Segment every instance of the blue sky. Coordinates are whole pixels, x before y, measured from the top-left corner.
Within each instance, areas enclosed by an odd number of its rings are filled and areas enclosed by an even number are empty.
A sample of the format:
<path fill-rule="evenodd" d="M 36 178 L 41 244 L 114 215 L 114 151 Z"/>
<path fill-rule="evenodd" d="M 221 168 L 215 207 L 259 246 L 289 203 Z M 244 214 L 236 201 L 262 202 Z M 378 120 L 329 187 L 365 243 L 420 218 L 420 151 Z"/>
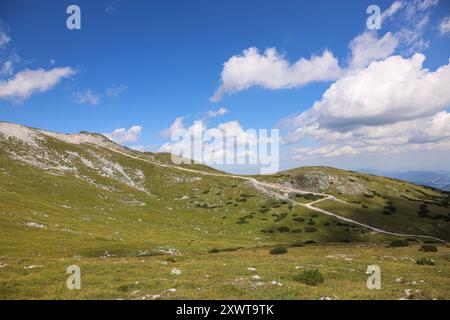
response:
<path fill-rule="evenodd" d="M 232 0 L 198 1 L 134 1 L 130 0 L 68 1 L 17 1 L 0 1 L 0 31 L 7 35 L 9 42 L 0 47 L 0 65 L 11 60 L 12 69 L 0 76 L 0 81 L 7 81 L 23 70 L 70 68 L 74 72 L 41 92 L 34 92 L 25 98 L 0 95 L 0 120 L 9 121 L 60 132 L 77 132 L 83 130 L 105 133 L 110 133 L 119 128 L 127 129 L 135 125 L 142 127 L 138 140 L 125 142 L 131 146 L 141 146 L 154 151 L 168 140 L 159 133 L 171 125 L 177 117 L 184 117 L 186 127 L 210 110 L 227 109 L 226 115 L 209 119 L 207 124 L 212 127 L 225 122 L 235 120 L 244 128 L 272 128 L 278 126 L 281 120 L 306 112 L 324 93 L 341 75 L 329 80 L 271 87 L 256 84 L 238 92 L 224 94 L 221 101 L 214 102 L 210 99 L 219 87 L 224 63 L 234 56 L 240 56 L 248 48 L 257 48 L 261 56 L 267 48 L 275 48 L 280 58 L 291 64 L 301 58 L 310 59 L 312 55 L 320 56 L 329 49 L 341 69 L 348 69 L 352 53 L 348 46 L 354 38 L 366 32 L 367 6 L 376 4 L 384 11 L 391 7 L 394 1 L 274 1 Z M 374 37 L 380 39 L 389 32 L 399 37 L 395 51 L 372 60 L 384 60 L 396 54 L 408 60 L 415 53 L 420 53 L 427 57 L 422 66 L 432 71 L 449 63 L 450 38 L 443 23 L 450 13 L 449 1 L 423 4 L 413 1 L 382 22 L 382 27 Z M 356 169 L 369 167 L 400 169 L 405 166 L 405 159 L 412 159 L 407 169 L 450 169 L 450 154 L 447 148 L 446 127 L 438 132 L 440 146 L 412 147 L 411 142 L 393 145 L 391 149 L 369 154 L 356 145 L 350 147 L 356 150 L 339 156 L 308 151 L 309 156 L 300 158 L 290 150 L 297 147 L 346 146 L 346 141 L 332 142 L 317 141 L 317 136 L 304 138 L 283 147 L 283 168 L 316 163 Z M 67 30 L 66 25 L 66 8 L 71 4 L 77 4 L 81 9 L 81 30 Z M 428 19 L 420 29 L 404 17 L 407 10 L 417 10 L 412 14 Z M 447 112 L 449 106 L 445 99 L 434 111 Z M 296 128 L 282 127 L 283 136 Z M 428 113 L 417 118 L 430 120 L 433 114 Z M 427 45 L 415 47 L 421 38 Z M 399 33 L 407 28 L 414 34 Z M 413 35 L 417 36 L 412 43 L 406 43 Z M 382 166 L 379 160 L 380 156 L 387 160 Z M 434 137 L 427 137 L 427 141 L 437 141 Z M 345 129 L 332 129 L 338 133 Z M 392 123 L 404 120 L 394 119 Z"/>

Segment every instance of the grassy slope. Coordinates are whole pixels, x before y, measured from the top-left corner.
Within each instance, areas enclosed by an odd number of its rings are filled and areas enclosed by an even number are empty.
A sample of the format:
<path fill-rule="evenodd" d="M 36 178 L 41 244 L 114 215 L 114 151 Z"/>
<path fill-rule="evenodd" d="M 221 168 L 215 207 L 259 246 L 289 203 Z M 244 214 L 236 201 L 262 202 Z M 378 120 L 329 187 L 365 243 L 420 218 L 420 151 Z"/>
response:
<path fill-rule="evenodd" d="M 267 248 L 258 248 L 213 254 L 203 253 L 178 255 L 175 260 L 166 256 L 90 258 L 53 257 L 47 258 L 40 257 L 16 258 L 9 259 L 10 266 L 0 269 L 1 281 L 0 298 L 53 299 L 152 299 L 154 295 L 160 295 L 161 299 L 316 299 L 328 297 L 335 299 L 396 299 L 405 298 L 405 289 L 412 289 L 415 298 L 426 299 L 448 299 L 450 295 L 450 249 L 440 246 L 438 253 L 420 253 L 417 246 L 406 248 L 387 248 L 381 245 L 355 248 L 355 245 L 316 245 L 299 248 L 291 248 L 287 254 L 279 256 L 270 255 Z M 305 269 L 319 269 L 326 279 L 320 286 L 312 287 L 293 281 L 293 277 Z M 81 266 L 82 290 L 68 290 L 65 286 L 67 275 L 64 270 L 73 263 Z M 366 285 L 366 268 L 372 264 L 380 265 L 382 275 L 382 290 L 367 290 Z M 437 266 L 417 266 L 414 261 L 421 257 L 432 257 Z M 260 285 L 251 280 L 254 274 L 259 275 L 262 280 Z M 181 275 L 170 274 L 173 267 L 182 271 Z M 23 269 L 32 264 L 43 266 L 35 269 Z M 178 289 L 174 294 L 166 291 L 170 288 Z M 273 280 L 279 282 L 282 286 L 270 284 Z M 257 268 L 256 272 L 249 271 L 248 267 Z"/>
<path fill-rule="evenodd" d="M 283 172 L 276 175 L 263 177 L 262 180 L 292 185 L 301 188 L 307 188 L 311 182 L 316 182 L 318 178 L 323 182 L 322 187 L 314 190 L 333 195 L 340 199 L 344 200 L 348 203 L 340 203 L 328 200 L 316 204 L 315 206 L 364 223 L 390 231 L 433 236 L 450 241 L 450 193 L 428 187 L 420 186 L 399 180 L 347 171 L 326 167 L 304 167 Z"/>
<path fill-rule="evenodd" d="M 320 294 L 327 295 L 346 283 L 350 287 L 366 275 L 360 271 L 355 278 L 332 260 L 314 254 L 326 250 L 353 251 L 348 245 L 295 248 L 287 255 L 275 257 L 268 254 L 269 248 L 281 243 L 288 245 L 298 241 L 313 240 L 320 243 L 328 243 L 345 241 L 368 242 L 391 241 L 392 237 L 374 234 L 355 226 L 338 224 L 334 219 L 261 195 L 244 181 L 232 178 L 201 176 L 197 174 L 157 166 L 106 150 L 84 145 L 73 145 L 49 138 L 45 143 L 47 150 L 58 153 L 75 152 L 88 158 L 93 151 L 126 168 L 140 169 L 145 175 L 145 186 L 149 194 L 135 189 L 119 181 L 102 176 L 78 162 L 78 175 L 88 176 L 100 185 L 108 186 L 108 190 L 100 189 L 71 173 L 59 176 L 10 158 L 5 152 L 0 152 L 0 267 L 0 298 L 133 298 L 132 291 L 160 294 L 166 288 L 175 286 L 181 290 L 173 297 L 192 298 L 240 298 L 315 298 Z M 298 263 L 309 265 L 326 265 L 326 277 L 333 280 L 332 268 L 341 268 L 343 278 L 329 282 L 321 288 L 309 292 L 304 285 L 293 283 L 290 277 L 296 270 L 291 266 Z M 80 264 L 86 277 L 82 292 L 75 293 L 65 289 L 65 268 L 72 263 Z M 291 284 L 275 289 L 264 286 L 254 290 L 245 267 L 257 266 L 266 280 L 278 280 Z M 360 250 L 360 269 L 375 256 L 380 256 L 385 249 L 368 247 Z M 161 247 L 175 248 L 181 254 L 175 263 L 166 261 L 167 256 L 152 255 Z M 1 150 L 26 151 L 26 147 L 15 141 L 0 139 Z M 370 298 L 372 293 L 362 290 L 336 294 L 340 298 Z M 135 156 L 163 161 L 168 155 L 152 155 L 133 152 Z M 207 252 L 213 248 L 242 248 L 238 251 L 213 254 Z M 449 296 L 445 289 L 429 289 L 432 297 Z M 169 274 L 171 264 L 184 270 L 183 275 L 178 277 Z M 435 256 L 439 260 L 448 258 L 448 249 L 443 247 Z M 399 261 L 394 269 L 405 270 L 414 263 Z M 448 266 L 439 262 L 443 279 L 448 279 Z M 417 268 L 418 276 L 428 277 L 427 273 L 432 267 Z M 310 221 L 314 221 L 317 232 L 304 232 Z M 47 228 L 39 229 L 25 226 L 27 222 L 43 224 Z M 416 248 L 402 249 L 409 255 L 420 255 Z M 396 297 L 399 293 L 393 290 L 378 297 Z M 138 289 L 132 290 L 134 281 L 141 283 Z M 23 269 L 31 265 L 43 265 L 34 269 Z M 242 277 L 242 284 L 233 281 Z M 429 288 L 436 279 L 426 284 Z M 290 232 L 280 232 L 288 227 Z"/>

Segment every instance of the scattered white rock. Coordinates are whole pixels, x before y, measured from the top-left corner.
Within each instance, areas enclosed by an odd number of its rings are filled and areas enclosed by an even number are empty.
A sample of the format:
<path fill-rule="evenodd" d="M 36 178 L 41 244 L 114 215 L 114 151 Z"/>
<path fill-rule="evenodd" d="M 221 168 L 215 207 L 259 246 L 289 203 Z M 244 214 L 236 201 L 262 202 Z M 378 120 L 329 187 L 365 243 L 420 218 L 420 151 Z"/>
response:
<path fill-rule="evenodd" d="M 181 253 L 178 249 L 169 247 L 159 247 L 159 252 L 170 255 L 181 255 Z"/>
<path fill-rule="evenodd" d="M 412 295 L 413 291 L 412 289 L 405 289 L 404 292 L 406 296 L 406 298 L 408 298 Z"/>
<path fill-rule="evenodd" d="M 182 273 L 182 271 L 176 268 L 172 268 L 174 269 L 171 269 L 171 273 L 175 275 L 181 275 Z"/>
<path fill-rule="evenodd" d="M 21 125 L 11 123 L 1 122 L 0 125 L 0 133 L 1 133 L 8 138 L 12 138 L 20 141 L 26 144 L 31 145 L 36 147 L 39 145 L 35 139 L 42 140 L 36 131 Z"/>
<path fill-rule="evenodd" d="M 27 222 L 25 223 L 24 224 L 24 225 L 29 227 L 41 229 L 46 229 L 46 226 L 42 224 L 34 222 Z"/>
<path fill-rule="evenodd" d="M 324 297 L 320 297 L 319 300 L 334 300 L 332 298 L 327 296 L 322 296 Z"/>
<path fill-rule="evenodd" d="M 167 289 L 167 292 L 172 293 L 174 293 L 178 290 L 174 288 L 169 288 L 171 289 Z"/>
<path fill-rule="evenodd" d="M 23 267 L 25 269 L 29 269 L 40 268 L 44 266 L 42 265 L 32 265 Z"/>
<path fill-rule="evenodd" d="M 247 270 L 252 272 L 256 272 L 258 270 L 256 268 L 252 267 L 248 267 Z"/>
<path fill-rule="evenodd" d="M 261 281 L 261 277 L 257 275 L 253 275 L 252 277 L 252 281 L 258 282 Z"/>
<path fill-rule="evenodd" d="M 271 283 L 273 285 L 282 286 L 283 284 L 275 280 L 272 280 Z"/>
<path fill-rule="evenodd" d="M 395 282 L 398 283 L 403 283 L 404 281 L 402 277 L 400 277 L 396 279 Z"/>

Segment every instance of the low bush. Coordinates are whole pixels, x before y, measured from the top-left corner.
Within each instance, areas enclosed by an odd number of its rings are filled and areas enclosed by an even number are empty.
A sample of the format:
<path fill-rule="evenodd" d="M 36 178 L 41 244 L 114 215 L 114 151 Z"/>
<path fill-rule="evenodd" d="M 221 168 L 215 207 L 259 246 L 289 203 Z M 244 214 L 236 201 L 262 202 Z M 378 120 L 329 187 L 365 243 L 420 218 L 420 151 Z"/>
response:
<path fill-rule="evenodd" d="M 435 264 L 433 260 L 434 259 L 426 258 L 421 258 L 416 261 L 416 263 L 419 265 L 425 265 L 434 266 Z"/>
<path fill-rule="evenodd" d="M 282 233 L 287 232 L 288 232 L 291 230 L 287 227 L 283 226 L 283 227 L 278 228 L 278 231 Z"/>
<path fill-rule="evenodd" d="M 394 240 L 396 241 L 392 241 L 389 246 L 392 247 L 408 247 L 409 245 L 409 243 L 405 240 Z"/>
<path fill-rule="evenodd" d="M 434 244 L 425 244 L 421 246 L 420 251 L 429 252 L 437 252 L 438 250 L 436 245 Z"/>
<path fill-rule="evenodd" d="M 306 270 L 299 274 L 295 276 L 294 276 L 293 280 L 296 281 L 303 283 L 310 286 L 315 286 L 324 282 L 324 278 L 322 274 L 321 274 L 319 270 L 315 269 L 316 270 Z"/>
<path fill-rule="evenodd" d="M 240 249 L 242 249 L 242 247 L 237 247 L 239 248 L 226 248 L 222 249 L 214 248 L 210 250 L 209 249 L 209 253 L 213 253 L 226 252 L 236 251 Z"/>
<path fill-rule="evenodd" d="M 277 246 L 279 247 L 274 247 L 276 248 L 271 249 L 270 254 L 284 254 L 288 252 L 288 249 L 286 247 L 282 246 Z"/>

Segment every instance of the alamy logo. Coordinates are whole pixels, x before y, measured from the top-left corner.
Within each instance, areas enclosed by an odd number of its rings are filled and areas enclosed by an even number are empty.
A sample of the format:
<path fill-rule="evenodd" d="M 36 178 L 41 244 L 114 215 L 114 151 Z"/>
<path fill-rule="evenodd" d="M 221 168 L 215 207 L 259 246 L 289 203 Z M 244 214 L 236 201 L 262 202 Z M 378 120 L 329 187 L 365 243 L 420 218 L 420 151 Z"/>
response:
<path fill-rule="evenodd" d="M 67 8 L 66 13 L 71 15 L 67 18 L 66 23 L 66 25 L 69 30 L 75 30 L 73 29 L 80 30 L 81 28 L 81 10 L 79 6 L 77 5 L 69 5 Z"/>
<path fill-rule="evenodd" d="M 259 166 L 261 174 L 265 174 L 277 172 L 279 168 L 279 129 L 270 129 L 270 136 L 267 129 L 251 129 L 244 131 L 238 130 L 234 127 L 218 129 L 206 129 L 201 121 L 195 121 L 193 127 L 189 129 L 182 128 L 174 130 L 171 134 L 171 146 L 172 162 L 177 165 L 183 164 L 202 163 L 210 165 L 252 165 Z"/>
<path fill-rule="evenodd" d="M 377 30 L 381 29 L 381 11 L 379 6 L 375 5 L 370 5 L 367 9 L 366 13 L 368 14 L 372 14 L 373 15 L 369 16 L 366 22 L 366 25 L 369 30 Z"/>
<path fill-rule="evenodd" d="M 370 265 L 367 267 L 366 274 L 370 275 L 367 280 L 367 288 L 370 290 L 376 289 L 379 290 L 381 289 L 381 270 L 379 266 L 377 265 Z"/>
<path fill-rule="evenodd" d="M 70 291 L 75 289 L 80 290 L 81 288 L 81 274 L 80 267 L 76 265 L 72 265 L 67 268 L 66 273 L 71 274 L 67 279 L 67 287 Z"/>

